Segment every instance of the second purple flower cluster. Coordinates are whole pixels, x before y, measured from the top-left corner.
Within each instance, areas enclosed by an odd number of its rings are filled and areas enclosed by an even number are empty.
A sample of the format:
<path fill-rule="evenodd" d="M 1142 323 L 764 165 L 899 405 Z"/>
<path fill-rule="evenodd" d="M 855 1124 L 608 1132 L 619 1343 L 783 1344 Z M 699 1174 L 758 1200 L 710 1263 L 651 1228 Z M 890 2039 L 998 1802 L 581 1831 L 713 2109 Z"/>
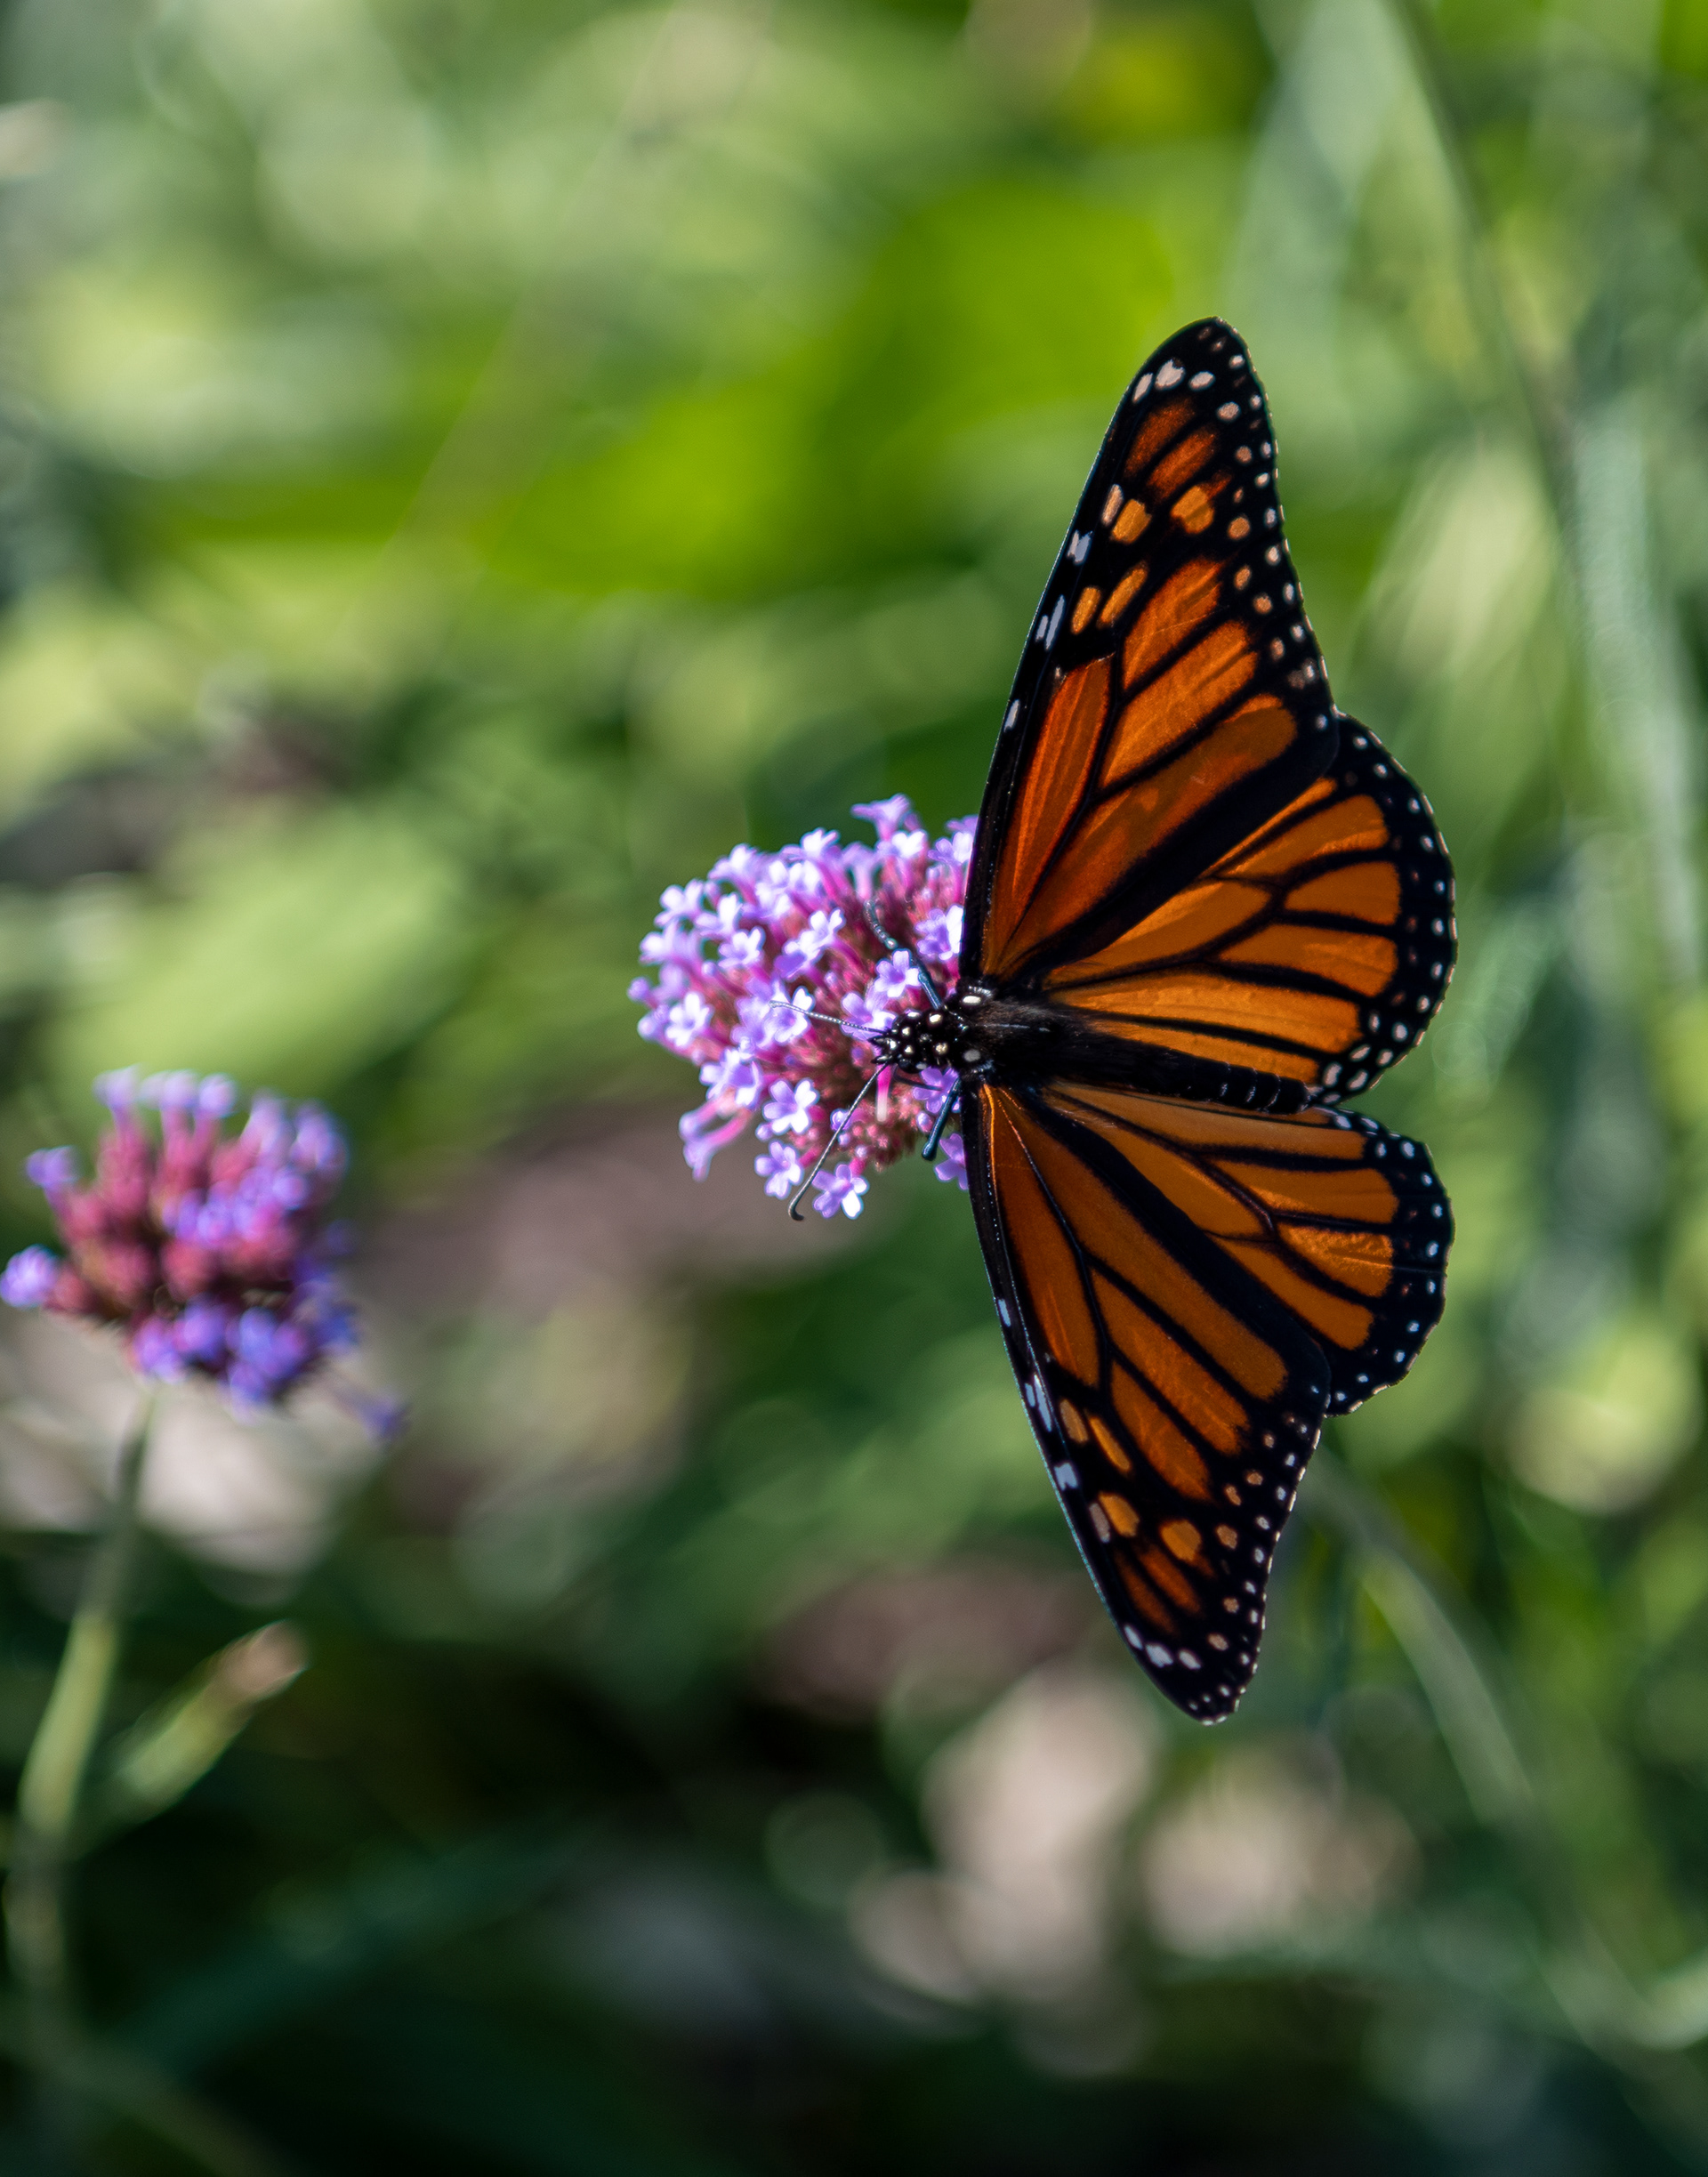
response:
<path fill-rule="evenodd" d="M 332 1355 L 355 1344 L 355 1322 L 333 1271 L 342 1241 L 327 1213 L 346 1167 L 345 1141 L 321 1108 L 257 1094 L 239 1131 L 226 1128 L 239 1098 L 230 1080 L 178 1071 L 141 1079 L 134 1068 L 101 1076 L 94 1089 L 112 1116 L 97 1148 L 93 1177 L 83 1181 L 76 1151 L 59 1148 L 31 1156 L 25 1170 L 47 1196 L 65 1252 L 33 1246 L 12 1258 L 0 1276 L 0 1300 L 123 1328 L 131 1361 L 143 1374 L 168 1381 L 197 1375 L 215 1382 L 241 1410 L 274 1406 Z"/>

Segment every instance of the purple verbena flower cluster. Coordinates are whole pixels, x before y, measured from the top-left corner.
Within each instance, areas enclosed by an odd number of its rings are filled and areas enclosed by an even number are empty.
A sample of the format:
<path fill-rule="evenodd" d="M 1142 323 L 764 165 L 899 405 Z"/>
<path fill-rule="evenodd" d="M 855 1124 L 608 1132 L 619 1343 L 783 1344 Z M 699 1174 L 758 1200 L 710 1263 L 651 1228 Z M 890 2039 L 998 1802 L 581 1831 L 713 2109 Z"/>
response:
<path fill-rule="evenodd" d="M 769 1195 L 783 1198 L 797 1190 L 873 1068 L 871 1040 L 903 1010 L 927 1003 L 915 959 L 947 996 L 956 981 L 965 890 L 976 818 L 956 819 L 933 842 L 904 795 L 855 809 L 876 826 L 877 844 L 842 843 L 835 832 L 818 831 L 774 854 L 738 846 L 700 881 L 669 889 L 640 955 L 657 979 L 637 978 L 629 995 L 647 1009 L 640 1033 L 697 1065 L 706 1101 L 680 1123 L 689 1164 L 703 1178 L 713 1156 L 751 1127 L 762 1148 L 755 1165 Z M 856 1112 L 841 1140 L 847 1153 L 814 1181 L 819 1213 L 858 1215 L 870 1173 L 917 1147 L 956 1081 L 953 1071 L 927 1071 L 915 1081 L 890 1071 Z M 944 1136 L 938 1176 L 967 1184 L 961 1139 L 954 1131 Z M 888 953 L 866 921 L 867 903 L 898 948 Z"/>
<path fill-rule="evenodd" d="M 170 1382 L 197 1376 L 216 1383 L 241 1412 L 276 1406 L 328 1358 L 354 1346 L 356 1323 L 332 1269 L 344 1239 L 327 1214 L 348 1161 L 338 1127 L 320 1107 L 256 1095 L 239 1132 L 225 1128 L 239 1098 L 229 1079 L 176 1071 L 141 1080 L 133 1068 L 101 1076 L 94 1090 L 112 1117 L 97 1146 L 93 1179 L 82 1181 L 76 1151 L 61 1148 L 32 1155 L 25 1172 L 45 1193 L 65 1248 L 63 1258 L 43 1246 L 24 1249 L 0 1272 L 0 1300 L 123 1329 L 130 1361 L 145 1375 Z M 398 1416 L 369 1405 L 364 1417 L 383 1430 Z M 150 1108 L 159 1115 L 157 1131 L 142 1115 Z"/>

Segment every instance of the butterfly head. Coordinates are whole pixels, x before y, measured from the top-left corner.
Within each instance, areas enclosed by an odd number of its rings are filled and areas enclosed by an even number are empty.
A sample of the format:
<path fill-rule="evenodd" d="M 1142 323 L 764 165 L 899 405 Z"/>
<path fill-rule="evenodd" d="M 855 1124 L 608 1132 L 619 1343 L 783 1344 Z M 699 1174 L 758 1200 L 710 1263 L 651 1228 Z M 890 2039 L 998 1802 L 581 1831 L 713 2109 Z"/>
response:
<path fill-rule="evenodd" d="M 901 1012 L 874 1041 L 879 1063 L 913 1075 L 931 1068 L 965 1072 L 977 1068 L 987 1056 L 981 1040 L 980 1016 L 989 1002 L 985 994 L 976 989 Z"/>
<path fill-rule="evenodd" d="M 893 1067 L 911 1076 L 932 1069 L 953 1070 L 975 1080 L 1031 1078 L 1059 1069 L 1067 1043 L 1059 1010 L 989 988 L 963 985 L 953 996 L 905 1011 L 872 1041 L 879 1068 Z M 1131 1060 L 1122 1045 L 1123 1061 L 1130 1069 Z"/>

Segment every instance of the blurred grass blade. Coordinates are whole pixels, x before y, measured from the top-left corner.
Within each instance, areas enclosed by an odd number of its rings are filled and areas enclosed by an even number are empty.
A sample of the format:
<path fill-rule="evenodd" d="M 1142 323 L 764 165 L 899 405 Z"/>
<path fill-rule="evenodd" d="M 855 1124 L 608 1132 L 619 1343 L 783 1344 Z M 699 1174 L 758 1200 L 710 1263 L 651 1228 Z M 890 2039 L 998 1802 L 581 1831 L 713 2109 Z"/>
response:
<path fill-rule="evenodd" d="M 1333 1460 L 1318 1453 L 1310 1470 L 1314 1509 L 1341 1531 L 1357 1552 L 1359 1577 L 1408 1658 L 1428 1700 L 1476 1814 L 1492 1827 L 1535 1834 L 1543 1826 L 1543 1811 L 1496 1697 L 1467 1642 L 1398 1537 L 1389 1536 L 1387 1515 Z M 1553 1998 L 1586 2045 L 1673 2052 L 1689 2048 L 1708 2036 L 1708 1951 L 1640 1989 L 1607 1947 L 1574 1898 L 1569 1907 L 1570 1935 L 1539 1963 Z"/>
<path fill-rule="evenodd" d="M 572 1874 L 585 1875 L 594 1853 L 586 1827 L 552 1830 L 536 1826 L 482 1837 L 433 1858 L 381 1866 L 344 1886 L 305 1890 L 273 1899 L 270 1924 L 248 1931 L 196 1972 L 182 1976 L 126 2028 L 125 2043 L 177 2075 L 202 2069 L 324 2004 L 340 1989 L 379 1973 L 402 1955 L 434 1948 L 472 1929 L 508 1921 Z"/>
<path fill-rule="evenodd" d="M 1412 1563 L 1403 1539 L 1384 1512 L 1337 1462 L 1319 1450 L 1313 1459 L 1308 1479 L 1309 1508 L 1353 1544 L 1360 1580 L 1414 1668 L 1478 1819 L 1503 1829 L 1533 1829 L 1539 1818 L 1535 1795 L 1501 1707 L 1470 1647 L 1419 1568 Z"/>
<path fill-rule="evenodd" d="M 1478 1818 L 1496 1827 L 1527 1826 L 1537 1813 L 1534 1793 L 1494 1697 L 1472 1656 L 1443 1609 L 1417 1572 L 1394 1552 L 1367 1548 L 1361 1555 L 1358 1571 L 1367 1592 L 1404 1649 L 1430 1703 Z"/>
<path fill-rule="evenodd" d="M 282 1693 L 307 1668 L 308 1654 L 295 1628 L 282 1621 L 265 1626 L 231 1644 L 210 1659 L 117 1740 L 92 1810 L 92 1829 L 98 1835 L 149 1819 L 174 1803 L 217 1763 L 261 1705 Z"/>
<path fill-rule="evenodd" d="M 65 2076 L 93 2101 L 173 2149 L 181 2159 L 179 2166 L 205 2173 L 205 2177 L 290 2177 L 298 2165 L 278 2159 L 272 2149 L 230 2117 L 132 2052 L 101 2038 L 82 2037 L 67 2054 Z M 20 2065 L 28 2060 L 29 2035 L 21 2010 L 9 2003 L 0 2004 L 0 2052 Z M 20 2173 L 30 2165 L 14 2163 L 8 2156 L 0 2165 Z M 7 2141 L 0 2137 L 0 2156 L 6 2156 Z"/>
<path fill-rule="evenodd" d="M 1648 2047 L 1681 2051 L 1708 2037 L 1708 1953 L 1704 1953 L 1657 1980 L 1641 1999 L 1633 2037 Z"/>
<path fill-rule="evenodd" d="M 1581 424 L 1575 442 L 1575 537 L 1591 692 L 1615 792 L 1628 795 L 1641 835 L 1662 962 L 1672 982 L 1689 987 L 1701 974 L 1701 910 L 1695 859 L 1699 730 L 1692 712 L 1682 642 L 1667 599 L 1661 595 L 1651 560 L 1650 518 L 1637 401 L 1630 397 L 1605 404 Z"/>

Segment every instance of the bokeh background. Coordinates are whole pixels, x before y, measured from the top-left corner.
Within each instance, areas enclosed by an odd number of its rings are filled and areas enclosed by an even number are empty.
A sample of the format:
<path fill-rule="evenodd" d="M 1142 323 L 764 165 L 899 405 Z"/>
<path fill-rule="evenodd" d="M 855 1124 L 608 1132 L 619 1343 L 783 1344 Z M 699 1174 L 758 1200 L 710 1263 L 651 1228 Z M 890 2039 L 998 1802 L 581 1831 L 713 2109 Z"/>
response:
<path fill-rule="evenodd" d="M 250 1628 L 287 1617 L 313 1661 L 176 1807 L 93 1852 L 81 1874 L 77 1941 L 109 2061 L 91 2170 L 776 2177 L 1654 2172 L 1708 2168 L 1708 1004 L 1704 978 L 1702 668 L 1708 657 L 1708 0 L 11 0 L 0 34 L 0 1242 L 45 1237 L 22 1155 L 92 1133 L 96 1069 L 191 1065 L 326 1100 L 354 1133 L 370 1379 L 408 1392 L 414 1430 L 383 1460 L 325 1400 L 258 1431 L 187 1398 L 165 1421 L 121 1721 Z M 933 825 L 974 810 L 1019 638 L 1116 395 L 1155 341 L 1213 309 L 1240 327 L 1272 394 L 1293 544 L 1340 698 L 1386 737 L 1432 796 L 1461 874 L 1462 966 L 1440 1026 L 1370 1107 L 1430 1141 L 1460 1223 L 1446 1317 L 1410 1380 L 1332 1433 L 1279 1564 L 1265 1664 L 1237 1720 L 1208 1734 L 1163 1711 L 1094 1609 L 1009 1383 L 966 1205 L 914 1165 L 883 1176 L 860 1222 L 791 1228 L 735 1149 L 696 1187 L 675 1139 L 692 1076 L 638 1040 L 624 990 L 661 886 L 905 790 Z M 0 1331 L 0 1762 L 20 1762 L 57 1657 L 130 1393 L 104 1348 L 18 1317 Z M 30 2167 L 15 2072 L 0 2160 Z"/>

